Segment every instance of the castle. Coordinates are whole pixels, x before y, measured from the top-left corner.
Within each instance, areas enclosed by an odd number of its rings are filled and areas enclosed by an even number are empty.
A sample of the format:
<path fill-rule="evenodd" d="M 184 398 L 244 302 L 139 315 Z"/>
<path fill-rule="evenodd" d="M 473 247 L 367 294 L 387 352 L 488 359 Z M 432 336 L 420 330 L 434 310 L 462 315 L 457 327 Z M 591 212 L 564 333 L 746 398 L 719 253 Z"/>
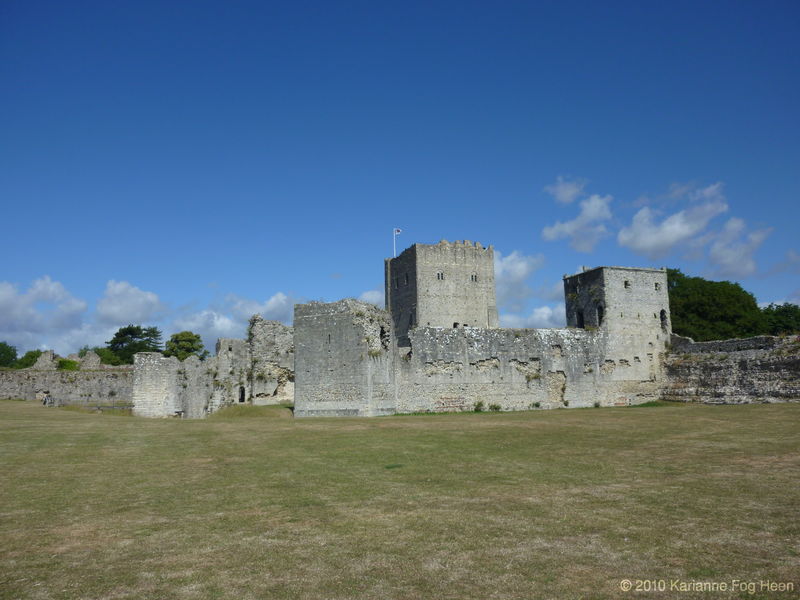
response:
<path fill-rule="evenodd" d="M 386 310 L 351 299 L 330 303 L 313 302 L 295 305 L 293 329 L 255 316 L 251 321 L 247 340 L 219 339 L 216 357 L 202 362 L 192 357 L 182 362 L 156 354 L 136 355 L 132 395 L 135 415 L 201 417 L 228 404 L 294 402 L 294 416 L 370 416 L 427 411 L 463 411 L 483 407 L 503 410 L 636 404 L 659 398 L 664 348 L 670 334 L 666 271 L 604 266 L 564 278 L 568 327 L 561 329 L 499 329 L 495 287 L 493 247 L 467 241 L 415 244 L 384 263 Z"/>
<path fill-rule="evenodd" d="M 0 370 L 0 398 L 52 399 L 59 404 L 76 404 L 104 409 L 131 408 L 137 416 L 202 418 L 230 404 L 294 404 L 294 416 L 370 416 L 417 412 L 538 409 L 632 405 L 659 399 L 689 402 L 731 403 L 797 401 L 800 396 L 800 337 L 765 337 L 697 343 L 671 334 L 666 270 L 622 267 L 596 267 L 563 278 L 567 327 L 554 329 L 508 329 L 499 327 L 495 288 L 493 247 L 467 241 L 414 245 L 384 263 L 386 309 L 352 299 L 329 303 L 296 304 L 293 328 L 255 316 L 250 319 L 247 339 L 219 339 L 215 356 L 202 361 L 194 355 L 182 362 L 156 353 L 135 354 L 133 369 L 106 367 L 92 352 L 80 359 L 80 371 L 58 371 L 53 353 L 45 353 L 31 370 Z"/>

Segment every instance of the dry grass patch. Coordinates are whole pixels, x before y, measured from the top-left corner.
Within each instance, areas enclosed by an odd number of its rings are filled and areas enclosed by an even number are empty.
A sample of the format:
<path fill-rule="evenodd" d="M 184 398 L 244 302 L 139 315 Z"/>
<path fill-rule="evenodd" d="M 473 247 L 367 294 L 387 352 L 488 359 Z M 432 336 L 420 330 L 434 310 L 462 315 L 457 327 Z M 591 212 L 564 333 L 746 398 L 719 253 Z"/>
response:
<path fill-rule="evenodd" d="M 800 405 L 715 407 L 682 405 L 640 409 L 570 410 L 356 419 L 282 419 L 284 407 L 250 407 L 202 421 L 119 419 L 43 408 L 30 403 L 0 402 L 0 597 L 15 598 L 565 598 L 618 598 L 620 578 L 793 581 L 798 590 L 800 492 Z M 738 597 L 715 593 L 652 594 L 656 597 Z M 748 597 L 780 598 L 797 596 L 770 593 Z"/>

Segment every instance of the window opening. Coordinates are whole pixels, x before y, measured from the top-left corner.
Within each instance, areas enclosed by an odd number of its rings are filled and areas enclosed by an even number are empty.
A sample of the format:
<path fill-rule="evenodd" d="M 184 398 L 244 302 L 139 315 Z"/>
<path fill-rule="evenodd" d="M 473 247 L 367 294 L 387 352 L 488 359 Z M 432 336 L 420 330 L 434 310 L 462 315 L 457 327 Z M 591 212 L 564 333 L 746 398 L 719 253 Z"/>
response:
<path fill-rule="evenodd" d="M 245 389 L 242 385 L 239 388 L 239 403 L 244 403 L 245 401 Z"/>
<path fill-rule="evenodd" d="M 580 328 L 585 328 L 584 314 L 581 310 L 577 311 L 577 327 Z"/>

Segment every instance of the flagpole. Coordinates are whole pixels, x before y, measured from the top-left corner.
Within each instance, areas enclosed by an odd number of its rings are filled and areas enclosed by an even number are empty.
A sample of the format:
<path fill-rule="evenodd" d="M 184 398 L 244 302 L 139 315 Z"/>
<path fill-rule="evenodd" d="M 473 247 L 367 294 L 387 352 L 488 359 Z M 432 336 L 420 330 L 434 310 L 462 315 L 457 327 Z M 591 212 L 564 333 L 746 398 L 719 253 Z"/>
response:
<path fill-rule="evenodd" d="M 395 226 L 393 229 L 393 257 L 397 258 L 396 257 L 396 236 L 403 231 Z"/>

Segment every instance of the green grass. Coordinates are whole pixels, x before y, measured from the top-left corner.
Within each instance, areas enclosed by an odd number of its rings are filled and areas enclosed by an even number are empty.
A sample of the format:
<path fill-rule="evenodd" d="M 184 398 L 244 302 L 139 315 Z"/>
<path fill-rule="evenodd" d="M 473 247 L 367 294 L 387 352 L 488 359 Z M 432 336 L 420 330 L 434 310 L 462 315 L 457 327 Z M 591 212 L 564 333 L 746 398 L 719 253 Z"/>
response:
<path fill-rule="evenodd" d="M 745 580 L 791 581 L 800 590 L 800 405 L 699 406 L 676 404 L 653 410 L 605 409 L 415 416 L 386 419 L 285 419 L 286 407 L 237 407 L 205 421 L 124 419 L 42 407 L 34 403 L 0 401 L 0 598 L 86 599 L 437 598 L 794 598 L 799 594 L 621 593 L 620 579 Z"/>

